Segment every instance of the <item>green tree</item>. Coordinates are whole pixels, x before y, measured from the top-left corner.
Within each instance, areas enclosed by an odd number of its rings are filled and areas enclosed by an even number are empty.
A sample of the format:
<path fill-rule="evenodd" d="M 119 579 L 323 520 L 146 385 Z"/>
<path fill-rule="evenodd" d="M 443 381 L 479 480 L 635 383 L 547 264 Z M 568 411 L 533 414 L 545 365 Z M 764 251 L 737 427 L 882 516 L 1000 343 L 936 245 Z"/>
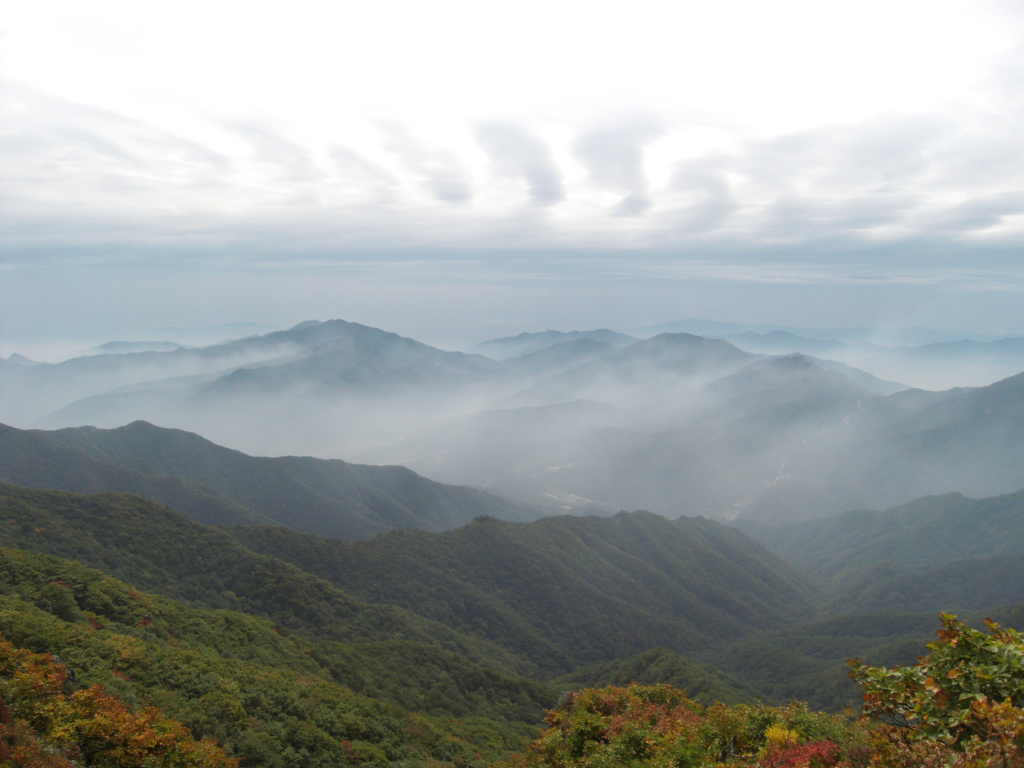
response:
<path fill-rule="evenodd" d="M 886 725 L 879 733 L 889 745 L 887 753 L 888 765 L 1024 766 L 1024 636 L 986 619 L 987 632 L 973 629 L 949 614 L 940 614 L 942 625 L 935 642 L 928 644 L 929 653 L 919 659 L 916 665 L 887 669 L 862 665 L 856 658 L 850 662 L 851 676 L 863 687 L 864 713 Z"/>

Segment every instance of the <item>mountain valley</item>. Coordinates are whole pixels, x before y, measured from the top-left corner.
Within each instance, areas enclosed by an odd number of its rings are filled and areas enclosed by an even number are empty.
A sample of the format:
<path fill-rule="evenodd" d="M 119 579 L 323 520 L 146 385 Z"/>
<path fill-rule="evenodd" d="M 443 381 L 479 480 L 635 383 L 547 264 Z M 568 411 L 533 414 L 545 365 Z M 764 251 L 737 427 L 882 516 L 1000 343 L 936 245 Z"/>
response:
<path fill-rule="evenodd" d="M 804 337 L 726 329 L 719 339 L 671 331 L 644 337 L 607 331 L 531 334 L 481 344 L 472 353 L 448 352 L 366 326 L 335 320 L 206 347 L 107 351 L 54 364 L 1 360 L 0 491 L 0 636 L 22 649 L 59 655 L 82 686 L 99 684 L 135 706 L 155 706 L 251 765 L 487 765 L 523 745 L 566 692 L 589 686 L 673 683 L 703 702 L 783 704 L 793 698 L 832 712 L 859 704 L 844 661 L 856 656 L 871 664 L 912 664 L 944 611 L 1024 627 L 1024 372 L 980 386 L 931 391 L 910 388 L 826 356 L 864 340 L 821 339 L 789 352 Z M 950 349 L 935 343 L 887 353 L 924 359 Z M 984 355 L 1017 354 L 1010 340 L 984 347 Z M 976 354 L 977 346 L 952 345 L 954 359 Z"/>

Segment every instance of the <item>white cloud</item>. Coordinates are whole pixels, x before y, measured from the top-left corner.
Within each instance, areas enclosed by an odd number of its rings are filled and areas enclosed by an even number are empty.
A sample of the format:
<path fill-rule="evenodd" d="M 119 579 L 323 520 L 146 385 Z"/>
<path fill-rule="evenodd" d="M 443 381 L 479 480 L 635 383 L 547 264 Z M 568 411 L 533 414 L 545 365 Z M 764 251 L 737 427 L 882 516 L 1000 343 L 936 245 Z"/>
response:
<path fill-rule="evenodd" d="M 967 258 L 986 274 L 1010 276 L 1024 236 L 1024 181 L 1023 20 L 1018 3 L 926 0 L 664 2 L 644 0 L 629 5 L 529 0 L 505 7 L 455 0 L 330 4 L 299 0 L 286 7 L 184 0 L 158 19 L 152 5 L 102 0 L 89 4 L 42 0 L 13 7 L 5 17 L 0 129 L 4 231 L 0 264 L 95 264 L 105 259 L 187 265 L 202 261 L 263 268 L 269 263 L 347 264 L 400 257 L 435 264 L 438 252 L 460 253 L 458 270 L 475 263 L 512 272 L 527 257 L 535 276 L 580 272 L 585 254 L 624 254 L 611 279 L 625 279 L 644 263 L 714 263 L 728 276 L 759 260 L 774 285 L 797 274 L 785 265 L 814 259 L 834 264 L 832 280 L 864 263 L 894 278 L 911 254 L 926 253 L 945 268 Z"/>
<path fill-rule="evenodd" d="M 487 121 L 477 125 L 475 133 L 477 141 L 490 157 L 494 172 L 500 176 L 521 178 L 526 181 L 531 200 L 538 205 L 550 205 L 564 200 L 565 192 L 560 172 L 550 149 L 544 141 L 521 126 L 508 122 Z"/>

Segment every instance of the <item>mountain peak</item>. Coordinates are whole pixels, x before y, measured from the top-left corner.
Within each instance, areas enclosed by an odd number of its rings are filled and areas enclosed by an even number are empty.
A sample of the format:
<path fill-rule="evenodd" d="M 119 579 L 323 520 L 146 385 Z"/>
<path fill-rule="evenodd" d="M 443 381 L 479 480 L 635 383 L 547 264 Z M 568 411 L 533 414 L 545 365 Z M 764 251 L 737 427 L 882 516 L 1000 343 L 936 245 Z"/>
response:
<path fill-rule="evenodd" d="M 296 325 L 288 329 L 288 331 L 299 331 L 320 326 L 324 324 L 323 322 L 316 320 L 308 320 L 299 323 Z"/>

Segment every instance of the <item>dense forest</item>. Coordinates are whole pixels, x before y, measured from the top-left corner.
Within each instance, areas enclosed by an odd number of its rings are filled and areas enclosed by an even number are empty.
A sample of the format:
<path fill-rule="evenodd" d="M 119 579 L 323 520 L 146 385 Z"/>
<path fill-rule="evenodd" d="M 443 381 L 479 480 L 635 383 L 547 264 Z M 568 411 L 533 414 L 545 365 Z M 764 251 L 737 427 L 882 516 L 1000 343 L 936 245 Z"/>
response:
<path fill-rule="evenodd" d="M 0 493 L 0 629 L 5 641 L 5 749 L 20 754 L 101 765 L 130 765 L 126 744 L 147 744 L 158 735 L 168 754 L 199 754 L 212 765 L 292 766 L 363 765 L 572 765 L 625 765 L 618 730 L 640 710 L 661 746 L 633 754 L 635 764 L 661 765 L 674 750 L 712 759 L 687 742 L 727 721 L 747 735 L 726 765 L 857 765 L 878 734 L 839 710 L 858 707 L 862 695 L 843 660 L 861 656 L 865 665 L 910 667 L 938 623 L 934 612 L 836 612 L 833 583 L 820 576 L 825 566 L 843 572 L 887 562 L 875 548 L 850 546 L 859 523 L 888 526 L 895 541 L 904 518 L 910 527 L 898 551 L 904 567 L 914 567 L 912 539 L 924 516 L 966 526 L 957 550 L 976 562 L 986 541 L 1024 514 L 1020 495 L 971 502 L 960 497 L 921 501 L 909 508 L 836 519 L 847 533 L 832 536 L 849 558 L 794 558 L 794 567 L 738 530 L 699 518 L 666 519 L 646 512 L 607 517 L 560 517 L 520 524 L 484 518 L 451 532 L 399 531 L 352 543 L 269 526 L 208 527 L 140 496 L 28 490 L 3 483 Z M 572 724 L 592 705 L 611 718 L 608 757 L 581 751 L 573 760 L 546 750 L 554 737 L 578 739 Z M 998 605 L 1005 592 L 980 588 L 965 619 L 978 627 L 989 615 L 1007 626 L 1020 625 L 1024 605 Z M 48 680 L 54 722 L 16 702 L 26 677 Z M 86 734 L 108 709 L 125 725 L 121 746 L 99 746 Z M 820 762 L 762 762 L 777 747 Z M 1020 559 L 1013 537 L 1003 537 L 994 559 Z M 824 733 L 838 747 L 816 753 Z M 992 630 L 1004 645 L 1015 637 L 1007 630 Z M 526 746 L 545 723 L 540 748 Z M 800 545 L 795 532 L 776 551 Z M 907 742 L 908 755 L 928 748 Z"/>
<path fill-rule="evenodd" d="M 0 425 L 0 630 L 3 658 L 0 759 L 16 765 L 174 766 L 533 766 L 976 766 L 1020 762 L 1021 644 L 1012 628 L 1024 623 L 1024 477 L 1020 470 L 1021 376 L 974 388 L 925 393 L 807 354 L 763 355 L 723 340 L 671 332 L 643 339 L 607 332 L 538 335 L 495 342 L 485 356 L 448 352 L 359 324 L 333 320 L 219 345 L 85 356 L 54 365 L 5 361 L 0 378 L 21 416 L 33 407 L 55 431 Z M 255 456 L 210 441 L 215 432 L 238 442 L 365 458 L 370 464 L 300 455 Z M 203 435 L 137 420 L 151 412 L 179 427 L 201 423 Z M 112 428 L 74 426 L 86 412 Z"/>

